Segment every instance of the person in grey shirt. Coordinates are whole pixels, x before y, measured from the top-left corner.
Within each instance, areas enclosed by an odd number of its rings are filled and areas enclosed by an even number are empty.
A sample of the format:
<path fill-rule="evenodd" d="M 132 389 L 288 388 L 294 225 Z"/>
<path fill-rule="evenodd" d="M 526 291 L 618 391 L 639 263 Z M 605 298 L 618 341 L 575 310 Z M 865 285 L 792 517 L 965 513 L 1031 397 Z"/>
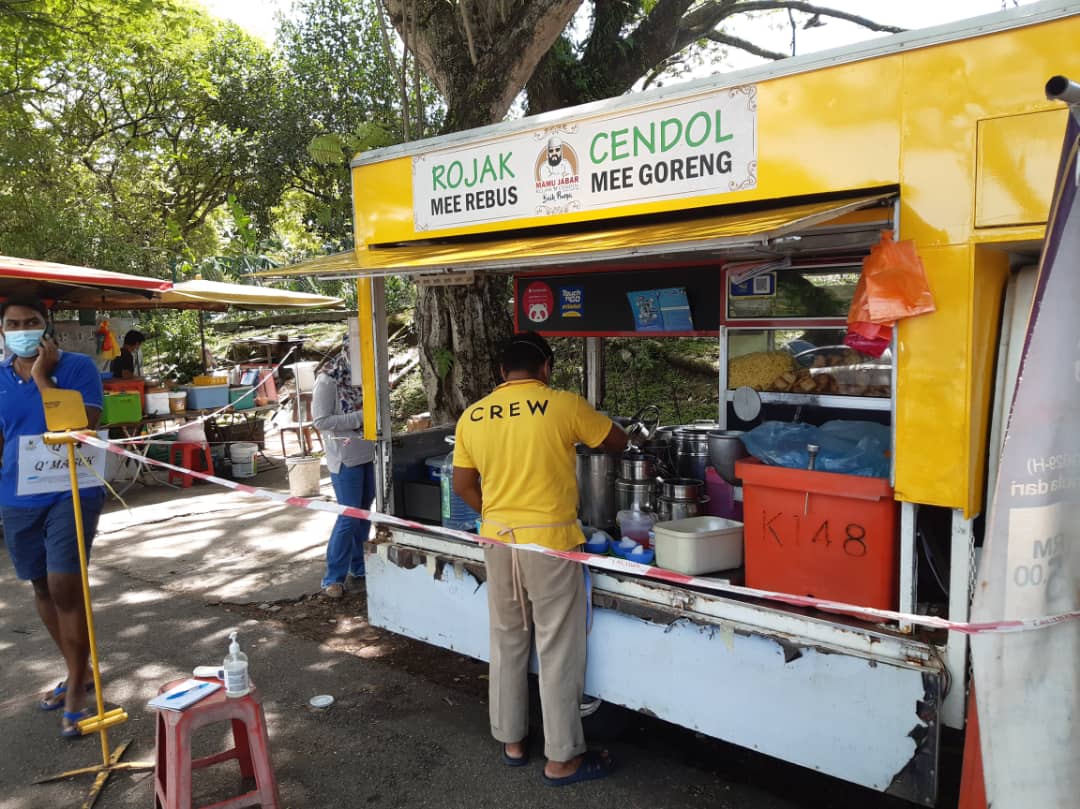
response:
<path fill-rule="evenodd" d="M 375 450 L 374 443 L 363 438 L 363 389 L 354 383 L 351 374 L 347 341 L 341 351 L 321 368 L 314 385 L 312 400 L 312 421 L 323 437 L 327 462 L 336 498 L 340 504 L 367 510 L 371 507 L 375 494 L 374 465 Z M 360 580 L 365 576 L 364 545 L 370 530 L 370 521 L 339 515 L 330 536 L 327 549 L 327 565 L 322 584 L 324 594 L 331 598 L 343 598 L 347 577 Z"/>

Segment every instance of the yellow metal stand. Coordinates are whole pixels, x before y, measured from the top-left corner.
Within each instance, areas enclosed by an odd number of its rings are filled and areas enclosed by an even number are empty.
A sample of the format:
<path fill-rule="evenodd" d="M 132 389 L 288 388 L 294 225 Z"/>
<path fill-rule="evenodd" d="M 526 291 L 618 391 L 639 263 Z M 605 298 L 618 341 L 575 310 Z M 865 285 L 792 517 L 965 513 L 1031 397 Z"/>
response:
<path fill-rule="evenodd" d="M 69 771 L 35 781 L 40 784 L 94 772 L 96 779 L 81 808 L 89 809 L 94 805 L 108 778 L 115 771 L 153 769 L 153 762 L 134 762 L 124 763 L 119 761 L 130 742 L 126 742 L 110 751 L 107 729 L 127 721 L 128 715 L 122 707 L 105 712 L 90 591 L 87 556 L 75 450 L 78 440 L 70 430 L 86 428 L 86 417 L 81 395 L 74 391 L 50 389 L 42 393 L 48 430 L 54 431 L 42 436 L 45 443 L 51 445 L 65 445 L 67 449 L 73 508 L 75 520 L 93 679 L 95 687 L 96 714 L 78 722 L 78 729 L 84 735 L 95 732 L 99 733 L 102 752 L 102 764 Z"/>

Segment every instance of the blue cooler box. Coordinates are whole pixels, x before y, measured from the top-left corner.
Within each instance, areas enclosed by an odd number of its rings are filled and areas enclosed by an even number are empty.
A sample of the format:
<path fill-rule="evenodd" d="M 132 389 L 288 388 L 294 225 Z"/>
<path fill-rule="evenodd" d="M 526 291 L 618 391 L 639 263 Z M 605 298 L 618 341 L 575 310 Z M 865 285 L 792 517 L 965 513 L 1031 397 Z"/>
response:
<path fill-rule="evenodd" d="M 187 395 L 187 410 L 218 409 L 229 405 L 229 385 L 190 386 L 185 388 Z"/>

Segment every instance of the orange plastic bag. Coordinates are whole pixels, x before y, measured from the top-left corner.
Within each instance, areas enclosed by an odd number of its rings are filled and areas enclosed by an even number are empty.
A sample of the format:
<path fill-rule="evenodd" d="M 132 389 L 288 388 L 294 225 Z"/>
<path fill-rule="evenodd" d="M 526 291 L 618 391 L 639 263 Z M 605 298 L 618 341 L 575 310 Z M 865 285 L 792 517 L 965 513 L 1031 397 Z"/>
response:
<path fill-rule="evenodd" d="M 863 261 L 863 269 L 849 313 L 848 322 L 863 322 L 881 324 L 893 324 L 896 320 L 936 311 L 934 301 L 926 276 L 925 269 L 912 241 L 894 242 L 891 231 L 883 231 L 880 242 L 871 249 L 871 254 Z"/>

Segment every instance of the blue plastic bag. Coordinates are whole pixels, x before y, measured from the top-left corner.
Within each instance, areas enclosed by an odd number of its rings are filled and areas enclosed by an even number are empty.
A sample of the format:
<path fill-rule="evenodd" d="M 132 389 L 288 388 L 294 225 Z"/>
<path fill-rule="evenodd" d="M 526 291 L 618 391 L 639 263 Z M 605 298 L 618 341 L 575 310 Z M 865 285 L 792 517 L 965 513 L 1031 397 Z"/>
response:
<path fill-rule="evenodd" d="M 890 470 L 891 432 L 888 426 L 866 421 L 831 421 L 819 427 L 807 424 L 772 421 L 764 423 L 743 435 L 742 440 L 750 454 L 768 464 L 798 469 L 807 469 L 809 462 L 808 445 L 814 444 L 819 447 L 814 469 L 820 471 L 874 477 L 888 478 Z"/>

